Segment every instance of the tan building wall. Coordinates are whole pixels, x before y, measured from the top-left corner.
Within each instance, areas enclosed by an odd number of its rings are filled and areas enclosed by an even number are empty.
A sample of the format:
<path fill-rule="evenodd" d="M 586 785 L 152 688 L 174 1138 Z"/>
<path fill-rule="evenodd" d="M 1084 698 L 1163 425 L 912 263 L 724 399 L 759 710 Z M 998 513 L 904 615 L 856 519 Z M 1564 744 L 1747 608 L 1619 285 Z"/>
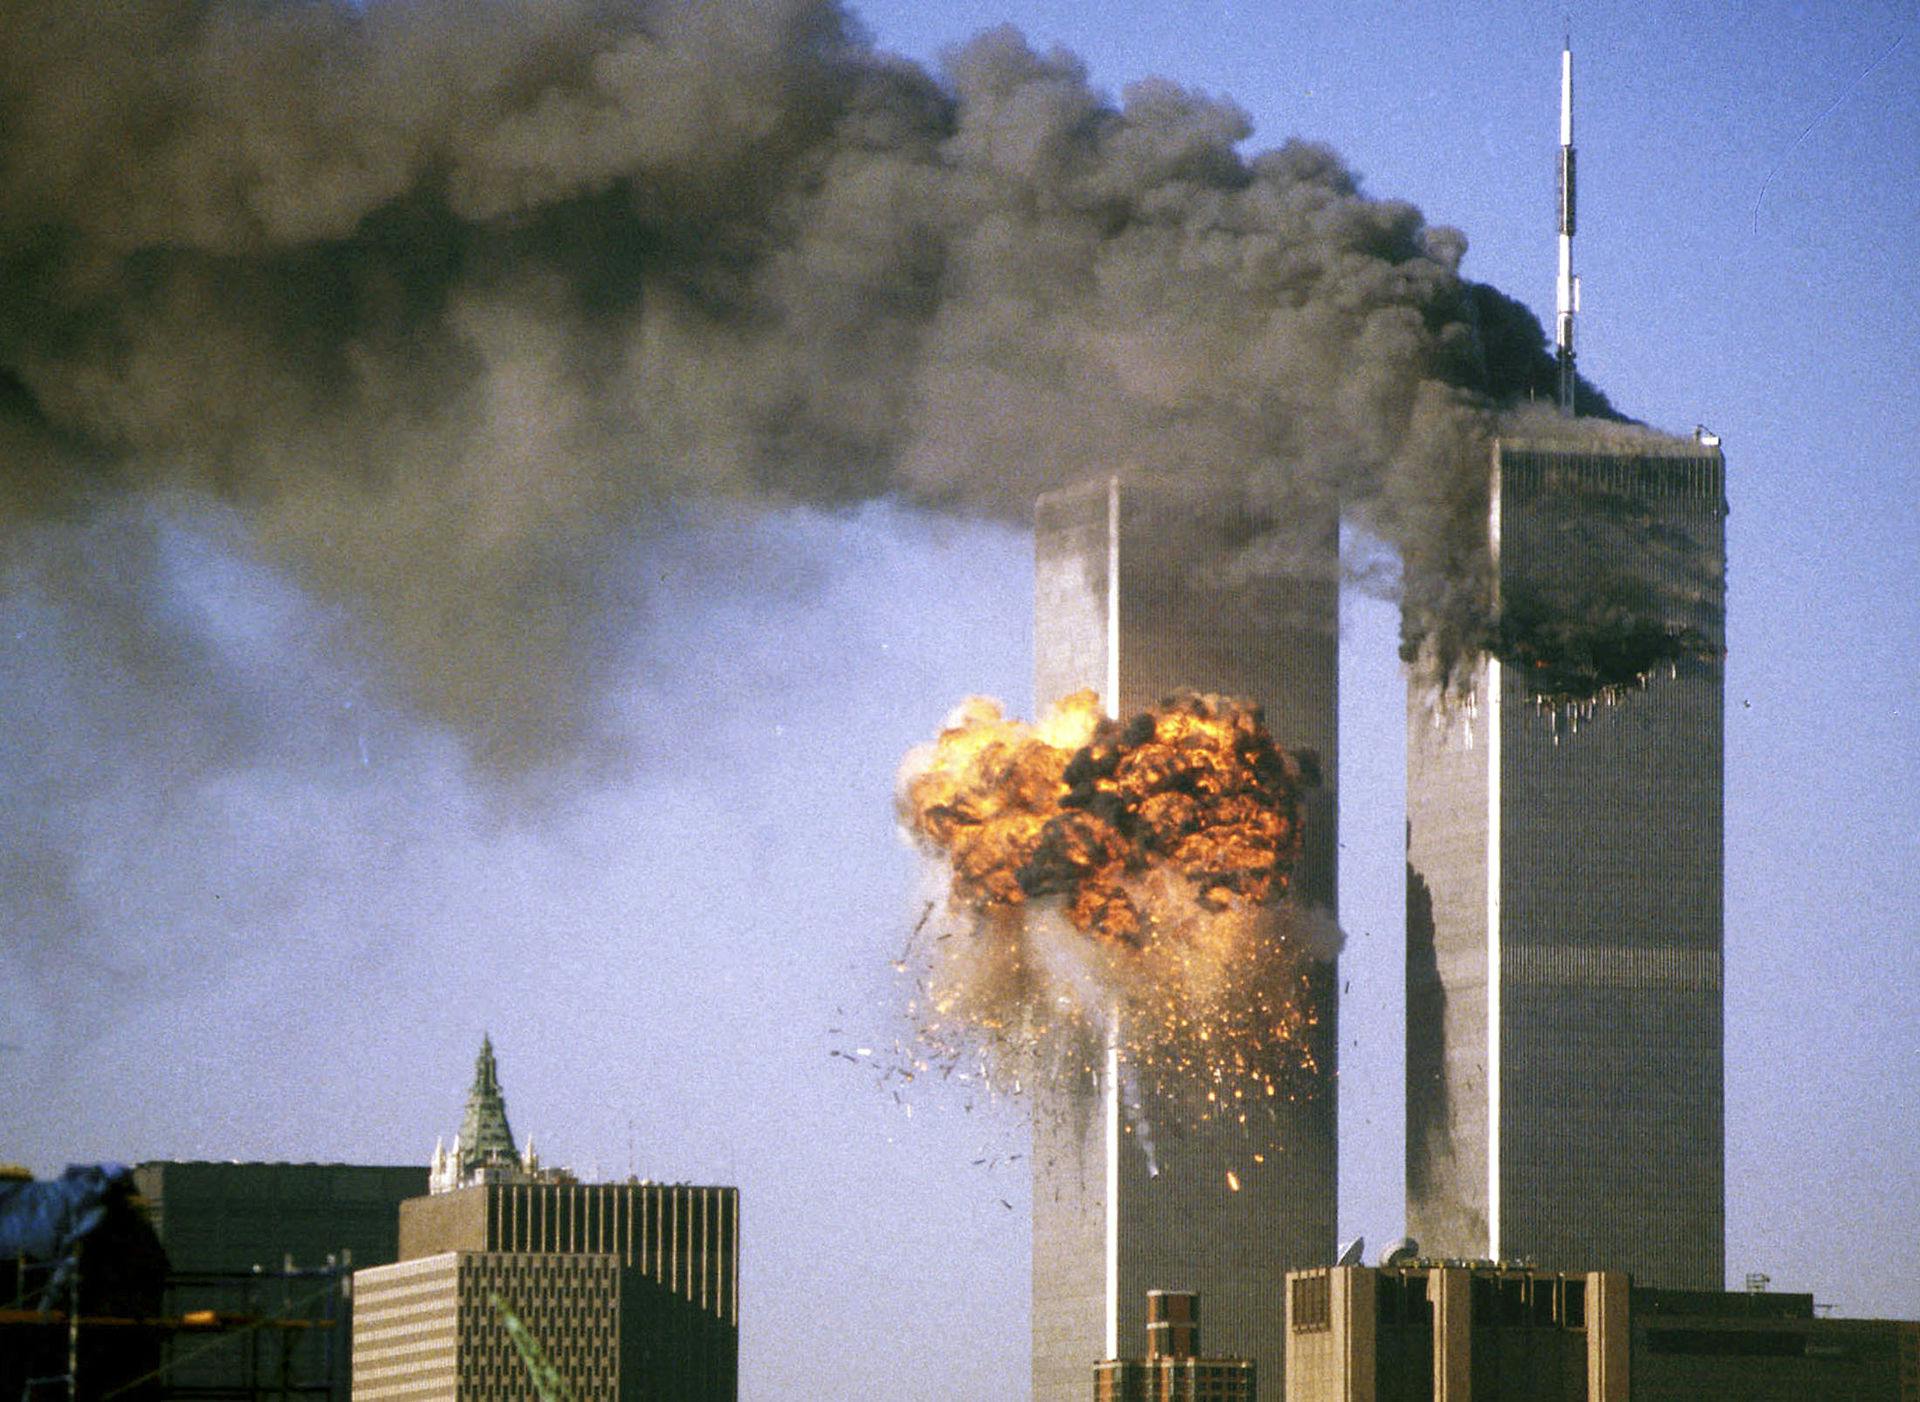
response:
<path fill-rule="evenodd" d="M 616 1402 L 621 1395 L 621 1271 L 611 1256 L 452 1252 L 355 1273 L 356 1314 L 352 1348 L 353 1402 L 540 1402 L 528 1370 L 490 1298 L 495 1292 L 516 1313 L 579 1402 Z"/>
<path fill-rule="evenodd" d="M 459 1343 L 458 1257 L 448 1254 L 356 1272 L 353 1282 L 357 1308 L 352 1338 L 352 1394 L 356 1402 L 372 1402 L 401 1397 L 427 1402 L 456 1398 Z"/>
<path fill-rule="evenodd" d="M 1437 1266 L 1396 1269 L 1338 1267 L 1292 1273 L 1287 1290 L 1287 1402 L 1536 1402 L 1628 1402 L 1628 1280 L 1621 1273 L 1561 1273 Z"/>
<path fill-rule="evenodd" d="M 1285 1311 L 1287 1336 L 1285 1397 L 1292 1402 L 1375 1402 L 1375 1293 L 1372 1272 L 1364 1268 L 1334 1267 L 1289 1274 Z"/>

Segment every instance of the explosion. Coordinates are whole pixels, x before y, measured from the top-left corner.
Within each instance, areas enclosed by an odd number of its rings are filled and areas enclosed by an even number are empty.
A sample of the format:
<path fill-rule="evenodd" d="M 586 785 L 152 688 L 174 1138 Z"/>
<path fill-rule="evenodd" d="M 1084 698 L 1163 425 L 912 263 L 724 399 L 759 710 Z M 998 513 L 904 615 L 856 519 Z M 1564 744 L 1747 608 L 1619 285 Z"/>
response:
<path fill-rule="evenodd" d="M 922 1040 L 940 1052 L 983 1044 L 1004 1080 L 1042 1077 L 1069 1082 L 1093 1068 L 1102 1039 L 1123 1046 L 1128 1067 L 1162 1102 L 1182 1103 L 1201 1118 L 1246 1114 L 1251 1102 L 1304 1093 L 1313 1072 L 1310 921 L 1287 901 L 1301 847 L 1301 793 L 1317 776 L 1274 742 L 1253 703 L 1195 693 L 1174 697 L 1125 723 L 1103 717 L 1093 692 L 1080 692 L 1057 704 L 1035 727 L 1005 718 L 996 703 L 975 697 L 961 706 L 935 743 L 909 757 L 900 788 L 900 822 L 945 866 L 947 911 L 959 927 L 937 937 L 920 1015 Z"/>

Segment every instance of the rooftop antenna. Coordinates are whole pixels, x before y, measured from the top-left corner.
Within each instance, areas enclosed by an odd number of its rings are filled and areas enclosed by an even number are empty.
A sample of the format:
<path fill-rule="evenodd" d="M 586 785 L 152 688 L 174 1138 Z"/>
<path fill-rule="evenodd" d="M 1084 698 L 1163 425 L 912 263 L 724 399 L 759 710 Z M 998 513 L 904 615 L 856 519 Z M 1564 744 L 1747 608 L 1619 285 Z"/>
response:
<path fill-rule="evenodd" d="M 1573 86 L 1569 15 L 1563 45 L 1561 79 L 1560 152 L 1558 171 L 1558 274 L 1556 292 L 1556 360 L 1558 376 L 1558 407 L 1563 417 L 1575 415 L 1575 367 L 1574 318 L 1579 306 L 1579 282 L 1572 269 L 1572 238 L 1575 231 L 1575 155 L 1572 112 Z"/>

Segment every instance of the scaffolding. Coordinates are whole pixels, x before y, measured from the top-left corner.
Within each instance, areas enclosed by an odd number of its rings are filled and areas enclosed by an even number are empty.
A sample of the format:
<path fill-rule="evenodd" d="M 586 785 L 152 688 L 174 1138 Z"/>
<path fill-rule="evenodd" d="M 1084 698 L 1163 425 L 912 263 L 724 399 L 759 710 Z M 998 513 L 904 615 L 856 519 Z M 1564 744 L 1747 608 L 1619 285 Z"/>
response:
<path fill-rule="evenodd" d="M 350 1379 L 349 1334 L 350 1260 L 330 1258 L 322 1267 L 296 1268 L 289 1259 L 276 1271 L 257 1266 L 247 1272 L 177 1272 L 165 1276 L 161 1313 L 150 1316 L 88 1312 L 83 1304 L 78 1254 L 51 1262 L 17 1257 L 11 1303 L 0 1310 L 0 1353 L 27 1361 L 18 1402 L 264 1402 L 322 1398 L 347 1402 Z"/>

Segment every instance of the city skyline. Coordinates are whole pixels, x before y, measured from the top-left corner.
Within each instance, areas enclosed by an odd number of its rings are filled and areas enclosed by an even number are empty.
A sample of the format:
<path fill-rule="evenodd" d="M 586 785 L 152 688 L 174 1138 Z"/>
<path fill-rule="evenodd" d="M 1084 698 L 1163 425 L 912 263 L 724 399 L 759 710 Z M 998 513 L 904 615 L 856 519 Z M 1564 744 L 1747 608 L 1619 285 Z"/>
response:
<path fill-rule="evenodd" d="M 748 517 L 716 507 L 661 518 L 633 545 L 631 605 L 606 637 L 608 715 L 644 744 L 630 768 L 589 761 L 524 800 L 490 796 L 455 738 L 419 718 L 357 650 L 351 620 L 258 556 L 224 508 L 179 508 L 161 535 L 172 620 L 203 648 L 223 689 L 141 699 L 115 655 L 85 650 L 89 614 L 27 589 L 0 598 L 10 673 L 0 764 L 10 833 L 71 835 L 82 855 L 70 893 L 97 917 L 58 950 L 0 949 L 0 1155 L 51 1173 L 70 1157 L 420 1160 L 454 1122 L 480 1032 L 493 1032 L 519 1130 L 583 1175 L 740 1183 L 744 1210 L 742 1397 L 772 1399 L 814 1389 L 939 1398 L 956 1382 L 1017 1395 L 1027 1364 L 1024 1110 L 945 1086 L 896 1101 L 856 1053 L 889 1049 L 903 992 L 890 969 L 921 906 L 915 858 L 894 839 L 888 795 L 898 757 L 967 692 L 996 692 L 1030 715 L 1031 539 L 1023 529 L 881 506 Z M 1920 1316 L 1903 1255 L 1920 1192 L 1903 1127 L 1920 1114 L 1911 866 L 1920 739 L 1912 565 L 1920 540 L 1911 475 L 1920 443 L 1911 343 L 1916 291 L 1898 268 L 1916 183 L 1899 165 L 1920 68 L 1911 15 L 1887 6 L 1843 18 L 1694 7 L 1662 18 L 1617 5 L 1574 15 L 1580 70 L 1582 369 L 1625 412 L 1682 433 L 1701 421 L 1725 436 L 1731 486 L 1727 758 L 1728 1272 L 1764 1271 L 1853 1315 Z M 1379 197 L 1407 198 L 1472 240 L 1463 268 L 1552 318 L 1552 155 L 1560 17 L 1513 6 L 1470 19 L 1311 7 L 1280 20 L 1217 4 L 1174 25 L 1158 6 L 1088 14 L 1042 3 L 925 7 L 859 6 L 880 44 L 922 59 L 1001 19 L 1080 51 L 1106 90 L 1152 73 L 1237 99 L 1256 121 L 1251 150 L 1298 133 L 1331 141 Z M 1354 588 L 1343 608 L 1342 767 L 1342 1234 L 1389 1239 L 1399 1225 L 1403 709 L 1393 605 Z M 898 1351 L 818 1342 L 812 1288 L 869 1292 Z M 165 703 L 233 757 L 205 767 L 171 743 Z M 126 788 L 75 786 L 92 771 L 126 774 Z M 1357 574 L 1381 552 L 1350 539 Z M 852 1224 L 822 1201 L 863 1203 Z M 108 876 L 137 874 L 136 904 Z M 191 782 L 148 782 L 176 762 Z"/>

